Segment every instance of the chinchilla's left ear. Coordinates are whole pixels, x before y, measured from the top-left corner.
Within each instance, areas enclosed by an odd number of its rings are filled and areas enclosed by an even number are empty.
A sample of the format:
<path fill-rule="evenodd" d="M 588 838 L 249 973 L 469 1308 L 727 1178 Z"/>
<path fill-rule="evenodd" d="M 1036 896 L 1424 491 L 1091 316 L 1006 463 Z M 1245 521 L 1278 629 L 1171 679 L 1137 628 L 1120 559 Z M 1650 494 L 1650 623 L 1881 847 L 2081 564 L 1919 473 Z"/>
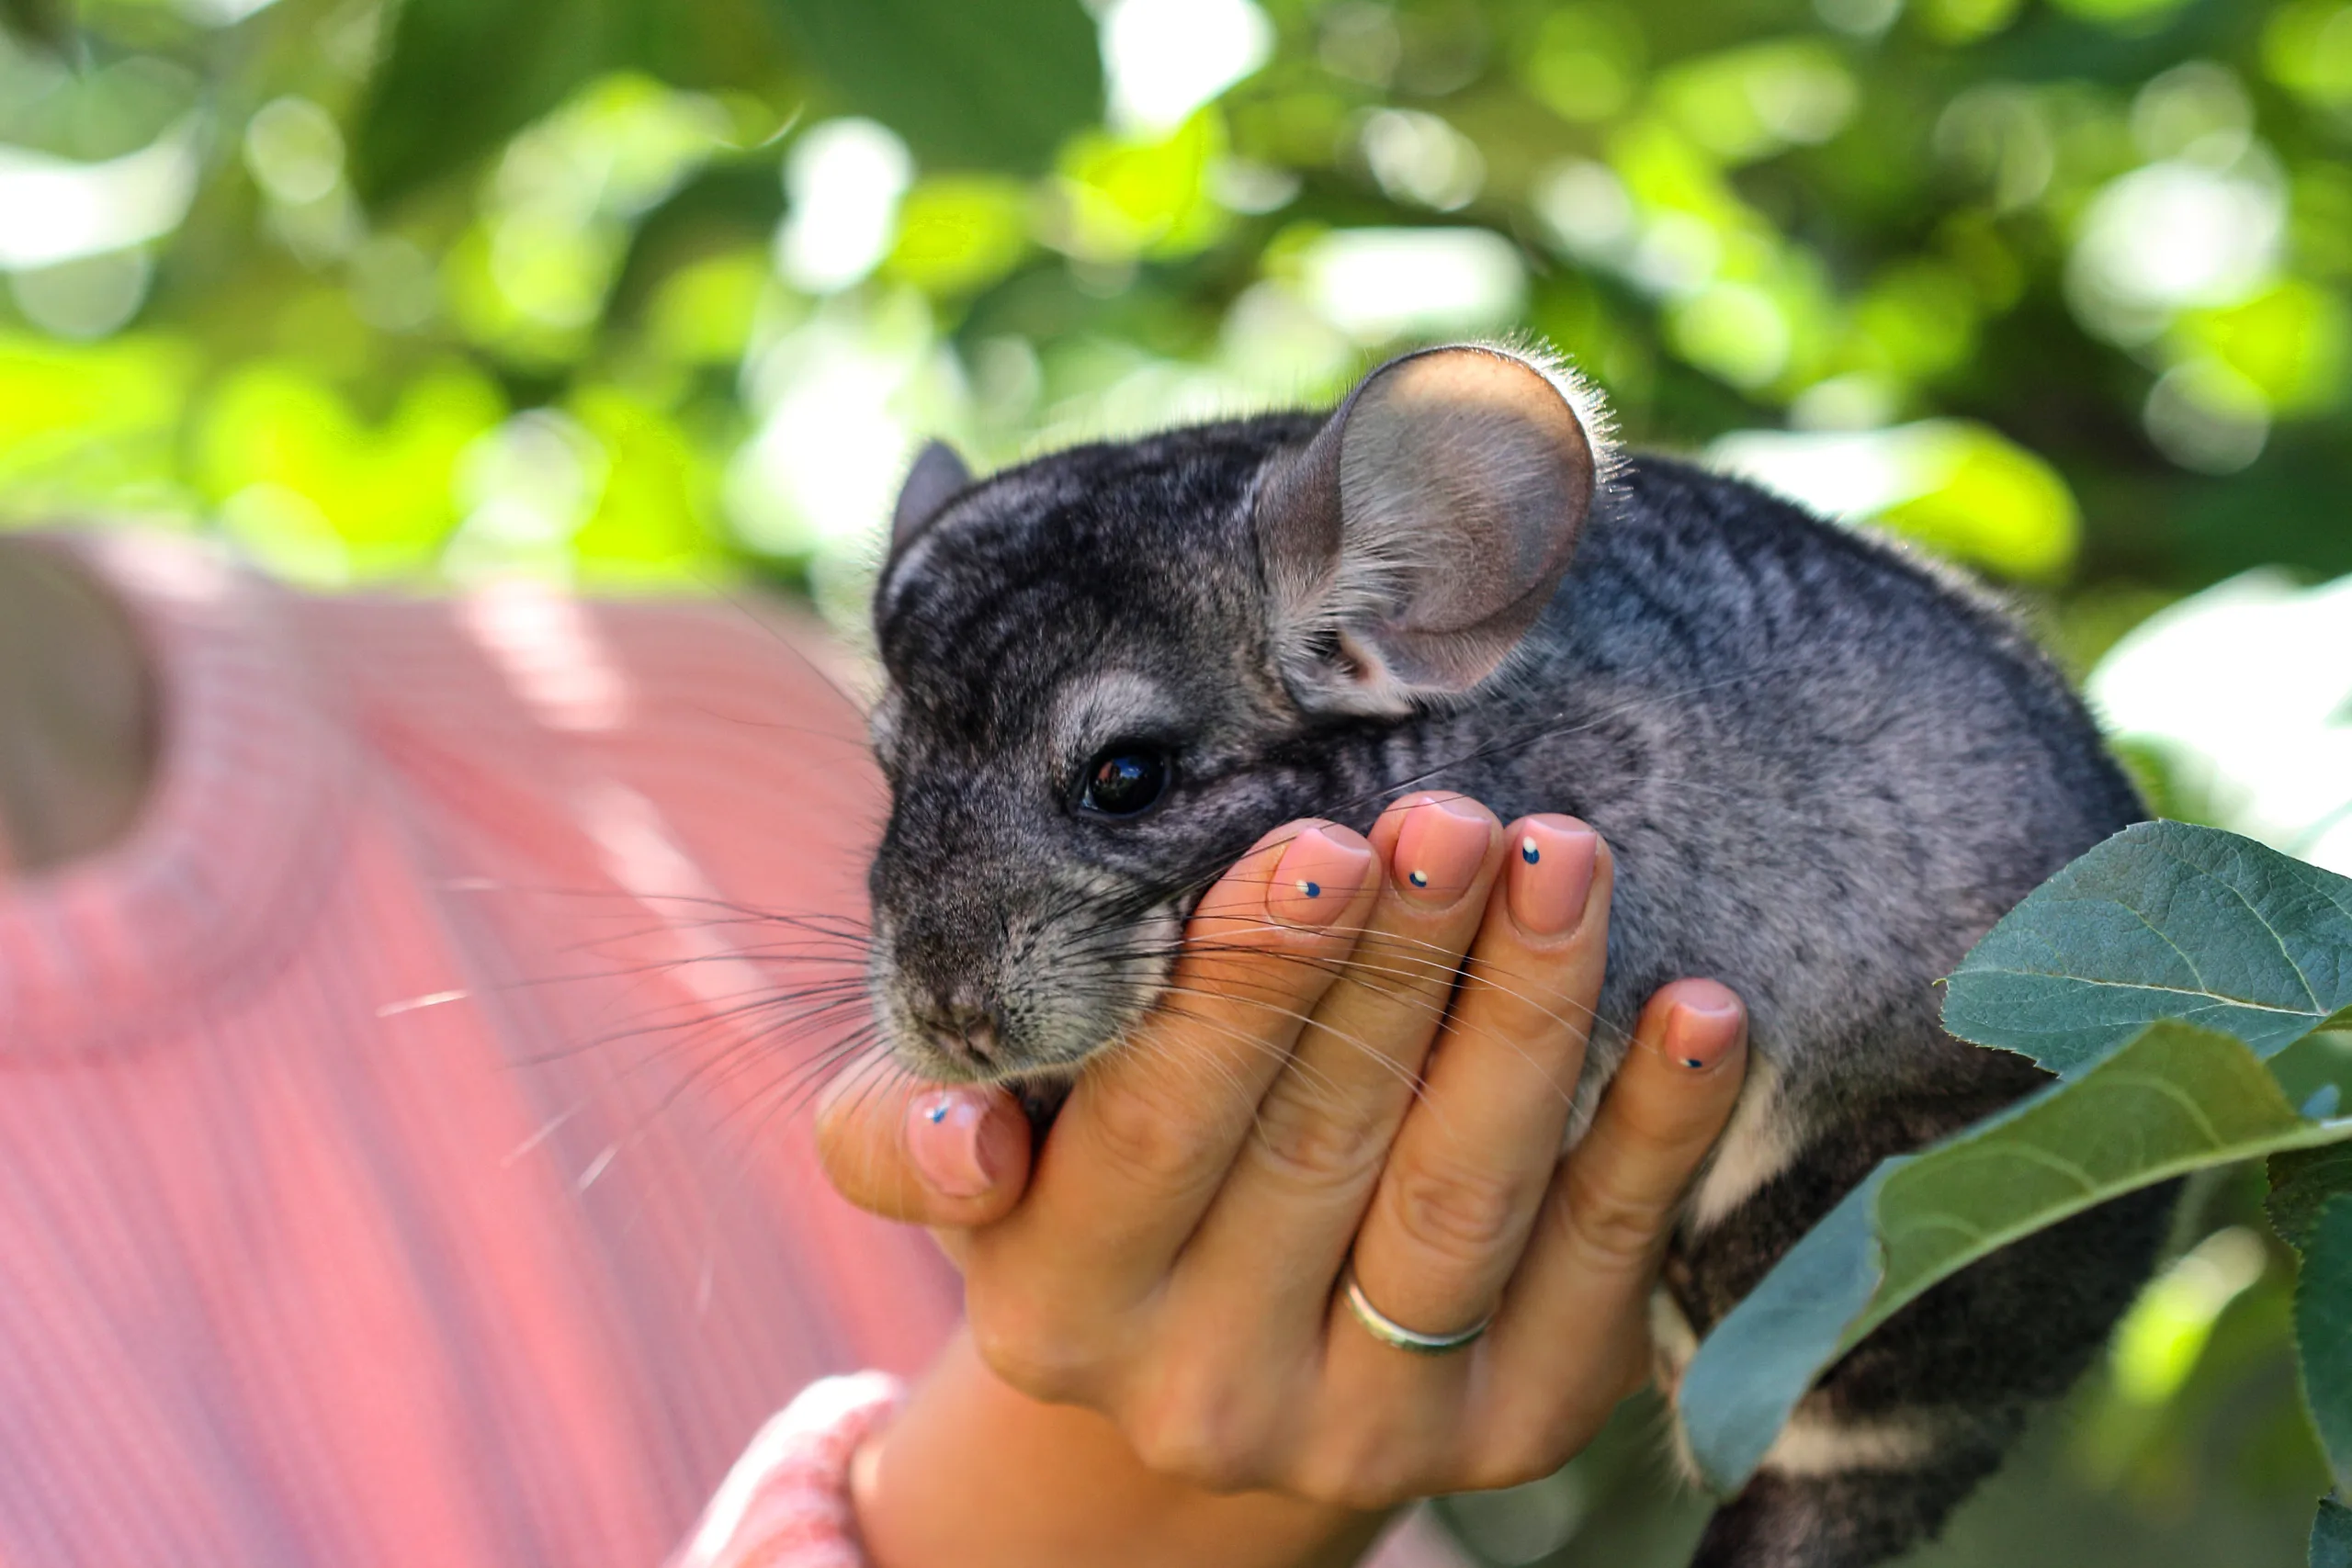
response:
<path fill-rule="evenodd" d="M 949 500 L 973 481 L 969 469 L 955 451 L 942 441 L 932 440 L 922 447 L 910 468 L 894 509 L 891 547 L 893 554 L 903 549 L 938 516 Z"/>
<path fill-rule="evenodd" d="M 1386 362 L 1360 383 L 1306 446 L 1283 454 L 1262 479 L 1252 520 L 1270 593 L 1272 644 L 1287 687 L 1311 711 L 1393 715 L 1473 687 L 1496 671 L 1543 612 L 1565 572 L 1600 479 L 1607 424 L 1597 398 L 1570 376 L 1500 348 L 1457 345 L 1418 352 Z"/>

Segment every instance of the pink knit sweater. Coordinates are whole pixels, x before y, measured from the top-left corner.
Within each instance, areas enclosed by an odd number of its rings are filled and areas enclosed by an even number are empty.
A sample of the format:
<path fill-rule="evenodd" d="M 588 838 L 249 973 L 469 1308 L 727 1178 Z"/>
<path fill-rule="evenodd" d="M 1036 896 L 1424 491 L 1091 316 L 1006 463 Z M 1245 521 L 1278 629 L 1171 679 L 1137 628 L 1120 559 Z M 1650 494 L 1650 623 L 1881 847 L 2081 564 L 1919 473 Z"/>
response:
<path fill-rule="evenodd" d="M 0 888 L 0 1563 L 649 1567 L 679 1549 L 696 1567 L 842 1568 L 858 1562 L 841 1489 L 849 1450 L 890 1407 L 888 1377 L 810 1383 L 860 1369 L 916 1371 L 954 1321 L 956 1283 L 924 1236 L 859 1215 L 831 1193 L 813 1157 L 805 1108 L 857 1013 L 861 853 L 879 801 L 855 716 L 799 650 L 822 643 L 778 614 L 722 604 L 588 604 L 516 585 L 455 601 L 306 600 L 264 586 L 196 545 L 145 536 L 83 545 L 143 627 L 164 689 L 162 770 L 141 823 L 119 849 L 51 875 Z"/>

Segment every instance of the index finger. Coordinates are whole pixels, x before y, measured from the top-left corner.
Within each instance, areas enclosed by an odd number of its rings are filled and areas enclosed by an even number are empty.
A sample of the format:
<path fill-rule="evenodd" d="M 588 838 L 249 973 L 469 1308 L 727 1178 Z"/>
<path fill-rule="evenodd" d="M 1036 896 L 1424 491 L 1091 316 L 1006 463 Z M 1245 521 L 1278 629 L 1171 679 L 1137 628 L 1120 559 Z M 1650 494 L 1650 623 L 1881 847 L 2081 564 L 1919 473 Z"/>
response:
<path fill-rule="evenodd" d="M 1205 895 L 1187 928 L 1183 949 L 1159 1005 L 1120 1046 L 1089 1065 L 1038 1156 L 1025 1200 L 1006 1220 L 975 1236 L 974 1269 L 1000 1258 L 1074 1315 L 1124 1309 L 1156 1287 L 1225 1179 L 1262 1099 L 1353 941 L 1377 889 L 1378 858 L 1362 837 L 1344 828 L 1305 821 L 1270 833 Z"/>

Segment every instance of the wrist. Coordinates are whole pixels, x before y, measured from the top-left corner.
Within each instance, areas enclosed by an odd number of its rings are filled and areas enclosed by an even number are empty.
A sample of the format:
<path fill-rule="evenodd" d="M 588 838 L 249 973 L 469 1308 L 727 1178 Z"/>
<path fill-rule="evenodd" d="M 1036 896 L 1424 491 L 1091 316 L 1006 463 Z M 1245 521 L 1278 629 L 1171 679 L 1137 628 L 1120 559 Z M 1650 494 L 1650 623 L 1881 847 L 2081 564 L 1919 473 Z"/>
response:
<path fill-rule="evenodd" d="M 1034 1402 L 995 1379 L 959 1333 L 890 1425 L 864 1444 L 850 1469 L 851 1504 L 873 1568 L 1178 1568 L 1209 1561 L 1231 1568 L 1338 1568 L 1361 1557 L 1385 1521 L 1385 1514 L 1363 1514 L 1267 1493 L 1217 1495 L 1147 1471 L 1112 1424 L 1091 1412 Z"/>

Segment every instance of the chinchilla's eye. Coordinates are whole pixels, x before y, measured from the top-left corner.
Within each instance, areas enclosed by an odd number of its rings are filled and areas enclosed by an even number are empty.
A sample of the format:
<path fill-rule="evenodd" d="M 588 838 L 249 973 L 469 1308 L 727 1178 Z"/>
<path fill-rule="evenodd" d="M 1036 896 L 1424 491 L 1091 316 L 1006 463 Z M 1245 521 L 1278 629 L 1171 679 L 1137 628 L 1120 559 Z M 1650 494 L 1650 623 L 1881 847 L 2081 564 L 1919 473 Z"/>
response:
<path fill-rule="evenodd" d="M 1080 803 L 1085 809 L 1105 816 L 1128 817 L 1142 813 L 1159 801 L 1166 788 L 1171 770 L 1166 754 L 1146 746 L 1124 744 L 1106 749 L 1088 765 Z"/>

